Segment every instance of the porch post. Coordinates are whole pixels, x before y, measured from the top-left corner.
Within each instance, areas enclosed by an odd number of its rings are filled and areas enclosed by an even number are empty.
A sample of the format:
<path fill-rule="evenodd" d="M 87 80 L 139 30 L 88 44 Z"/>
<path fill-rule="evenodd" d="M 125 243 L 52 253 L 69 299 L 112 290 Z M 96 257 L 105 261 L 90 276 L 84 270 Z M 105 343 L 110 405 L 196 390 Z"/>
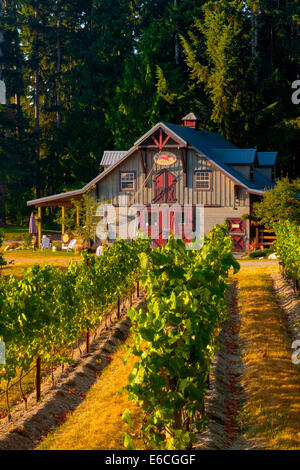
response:
<path fill-rule="evenodd" d="M 78 227 L 80 223 L 79 212 L 79 206 L 76 206 L 76 224 Z"/>
<path fill-rule="evenodd" d="M 65 217 L 65 206 L 62 206 L 62 218 L 64 221 Z M 63 220 L 62 225 L 62 235 L 64 235 L 65 231 L 65 225 Z"/>
<path fill-rule="evenodd" d="M 38 232 L 38 247 L 39 249 L 41 248 L 41 244 L 42 226 L 42 207 L 40 206 L 38 206 L 38 222 L 37 226 Z"/>

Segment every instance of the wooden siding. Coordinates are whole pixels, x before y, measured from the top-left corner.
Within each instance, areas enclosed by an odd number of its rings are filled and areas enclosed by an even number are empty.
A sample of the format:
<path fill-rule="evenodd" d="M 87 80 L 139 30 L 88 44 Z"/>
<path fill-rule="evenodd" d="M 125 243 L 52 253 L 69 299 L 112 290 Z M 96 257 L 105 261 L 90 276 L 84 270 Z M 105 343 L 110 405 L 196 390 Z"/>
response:
<path fill-rule="evenodd" d="M 249 204 L 249 195 L 240 187 L 238 202 L 234 198 L 234 188 L 235 184 L 229 177 L 209 163 L 204 156 L 199 156 L 192 150 L 187 150 L 187 169 L 186 188 L 184 185 L 184 175 L 179 150 L 173 148 L 169 150 L 178 157 L 175 163 L 167 168 L 176 176 L 177 180 L 176 190 L 177 202 L 180 204 L 202 204 L 206 206 L 219 207 L 245 208 L 244 213 L 248 212 Z M 97 191 L 98 201 L 102 197 L 111 201 L 115 205 L 119 205 L 120 203 L 150 205 L 154 196 L 153 187 L 153 181 L 154 177 L 163 167 L 154 163 L 154 156 L 157 150 L 148 149 L 142 151 L 146 152 L 147 183 L 143 186 L 144 178 L 142 165 L 139 153 L 136 151 L 113 171 L 106 176 L 98 185 Z M 137 191 L 134 193 L 124 191 L 120 192 L 119 171 L 136 171 L 136 177 Z M 210 191 L 195 191 L 193 187 L 194 174 L 195 170 L 206 171 L 211 171 L 211 181 L 212 183 Z M 121 202 L 119 196 L 121 196 Z"/>

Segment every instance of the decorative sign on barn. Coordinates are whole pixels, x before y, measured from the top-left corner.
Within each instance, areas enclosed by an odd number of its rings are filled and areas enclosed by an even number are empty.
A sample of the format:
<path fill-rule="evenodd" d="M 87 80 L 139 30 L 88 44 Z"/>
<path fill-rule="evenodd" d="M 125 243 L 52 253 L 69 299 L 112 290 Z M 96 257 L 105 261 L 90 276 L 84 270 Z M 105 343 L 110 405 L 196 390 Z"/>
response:
<path fill-rule="evenodd" d="M 154 155 L 154 160 L 156 163 L 157 164 L 161 166 L 169 166 L 176 162 L 177 159 L 175 154 L 174 154 L 170 152 L 166 152 L 160 151 L 162 152 L 159 152 Z"/>

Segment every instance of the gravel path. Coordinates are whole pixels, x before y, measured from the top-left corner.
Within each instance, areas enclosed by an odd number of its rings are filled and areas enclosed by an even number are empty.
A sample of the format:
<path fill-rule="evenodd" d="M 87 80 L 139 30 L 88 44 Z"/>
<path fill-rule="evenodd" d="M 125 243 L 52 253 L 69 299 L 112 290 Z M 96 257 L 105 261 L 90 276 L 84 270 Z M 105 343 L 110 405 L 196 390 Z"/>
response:
<path fill-rule="evenodd" d="M 279 266 L 279 262 L 276 260 L 266 260 L 268 259 L 260 260 L 243 260 L 239 259 L 238 261 L 240 264 L 242 269 L 243 268 L 255 268 L 262 267 L 260 268 L 269 267 L 277 267 Z"/>

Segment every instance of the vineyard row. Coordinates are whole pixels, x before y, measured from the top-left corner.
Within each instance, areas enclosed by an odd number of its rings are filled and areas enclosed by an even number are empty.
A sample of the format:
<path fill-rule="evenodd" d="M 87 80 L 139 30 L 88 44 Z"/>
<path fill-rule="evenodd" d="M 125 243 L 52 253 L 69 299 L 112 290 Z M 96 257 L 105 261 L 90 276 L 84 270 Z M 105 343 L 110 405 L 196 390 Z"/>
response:
<path fill-rule="evenodd" d="M 12 380 L 21 374 L 26 374 L 32 367 L 33 362 L 53 367 L 71 361 L 71 349 L 81 336 L 83 332 L 95 329 L 109 310 L 123 298 L 129 298 L 140 275 L 139 253 L 150 250 L 148 240 L 136 240 L 129 243 L 119 239 L 111 248 L 105 247 L 101 257 L 84 255 L 81 263 L 71 262 L 65 271 L 50 265 L 35 265 L 27 270 L 22 280 L 18 280 L 12 276 L 8 278 L 0 278 L 0 338 L 6 345 L 6 363 L 0 366 L 0 393 L 7 390 Z"/>

